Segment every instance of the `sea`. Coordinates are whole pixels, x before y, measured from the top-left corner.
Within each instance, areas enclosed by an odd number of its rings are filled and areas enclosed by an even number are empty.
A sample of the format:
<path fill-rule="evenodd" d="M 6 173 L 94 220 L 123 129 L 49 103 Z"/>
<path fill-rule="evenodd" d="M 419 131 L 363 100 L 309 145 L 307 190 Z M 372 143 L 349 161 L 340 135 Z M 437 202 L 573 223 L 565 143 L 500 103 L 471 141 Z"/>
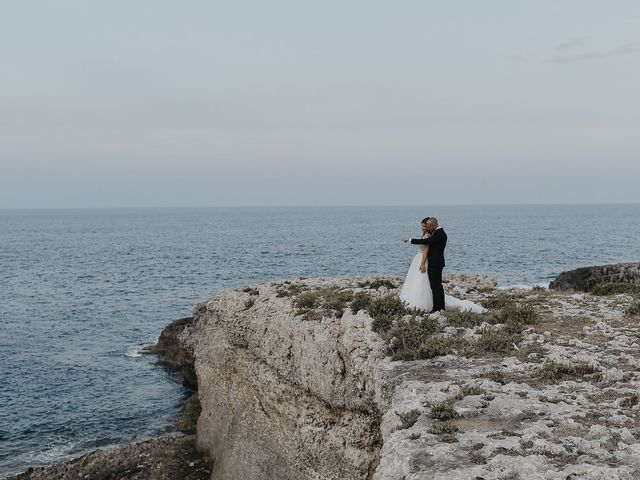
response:
<path fill-rule="evenodd" d="M 140 354 L 143 347 L 155 343 L 162 329 L 173 320 L 190 315 L 195 305 L 221 291 L 272 280 L 324 276 L 404 275 L 417 248 L 402 242 L 404 237 L 420 235 L 420 219 L 436 215 L 449 236 L 446 272 L 486 273 L 495 277 L 501 287 L 547 285 L 559 272 L 583 266 L 640 260 L 640 204 L 624 205 L 447 206 L 235 208 L 86 209 L 0 210 L 0 479 L 32 467 L 65 461 L 97 447 L 117 445 L 163 433 L 176 415 L 186 393 L 180 379 L 157 364 L 154 357 Z"/>

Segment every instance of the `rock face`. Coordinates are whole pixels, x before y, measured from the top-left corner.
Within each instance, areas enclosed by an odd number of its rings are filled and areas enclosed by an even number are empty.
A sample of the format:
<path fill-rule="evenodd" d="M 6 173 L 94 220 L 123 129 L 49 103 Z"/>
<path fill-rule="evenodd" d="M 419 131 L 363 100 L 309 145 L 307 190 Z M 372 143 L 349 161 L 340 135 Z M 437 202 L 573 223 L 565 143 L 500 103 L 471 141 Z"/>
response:
<path fill-rule="evenodd" d="M 640 479 L 640 323 L 638 299 L 628 294 L 606 296 L 545 290 L 496 290 L 494 280 L 484 276 L 450 275 L 444 285 L 449 294 L 482 304 L 491 310 L 484 315 L 448 312 L 429 315 L 403 310 L 386 323 L 398 329 L 379 335 L 372 328 L 394 309 L 400 280 L 394 277 L 317 279 L 270 283 L 224 292 L 196 307 L 192 321 L 184 320 L 169 327 L 162 344 L 170 362 L 182 369 L 195 359 L 195 380 L 202 409 L 197 421 L 197 447 L 213 460 L 211 470 L 195 456 L 192 437 L 157 439 L 160 449 L 139 444 L 128 447 L 124 455 L 99 451 L 65 465 L 26 473 L 19 478 L 41 480 L 56 478 L 133 479 L 292 480 L 362 480 L 573 479 Z M 394 361 L 388 356 L 412 341 L 412 335 L 419 338 L 417 361 Z M 197 399 L 191 402 L 184 417 L 198 417 Z"/>
<path fill-rule="evenodd" d="M 219 294 L 211 301 L 198 305 L 194 314 L 194 324 L 185 331 L 182 338 L 193 347 L 202 411 L 198 424 L 198 444 L 214 461 L 213 479 L 366 479 L 371 477 L 377 463 L 380 440 L 379 424 L 381 416 L 376 366 L 385 358 L 385 348 L 381 340 L 370 328 L 371 318 L 363 312 L 356 313 L 346 312 L 341 319 L 334 317 L 306 320 L 297 314 L 291 298 L 274 283 L 261 285 L 251 292 L 226 291 Z M 348 287 L 350 282 L 313 280 L 297 283 L 295 288 L 315 289 Z"/>
<path fill-rule="evenodd" d="M 184 384 L 192 390 L 197 390 L 197 379 L 194 368 L 194 361 L 191 351 L 183 345 L 180 336 L 184 329 L 193 321 L 193 317 L 186 317 L 172 322 L 162 331 L 157 343 L 145 351 L 145 353 L 156 354 L 159 358 L 159 362 L 171 369 L 178 371 L 182 376 Z"/>
<path fill-rule="evenodd" d="M 561 290 L 591 291 L 595 286 L 601 283 L 627 283 L 640 285 L 640 263 L 624 263 L 611 265 L 585 267 L 561 273 L 549 286 L 550 289 Z"/>

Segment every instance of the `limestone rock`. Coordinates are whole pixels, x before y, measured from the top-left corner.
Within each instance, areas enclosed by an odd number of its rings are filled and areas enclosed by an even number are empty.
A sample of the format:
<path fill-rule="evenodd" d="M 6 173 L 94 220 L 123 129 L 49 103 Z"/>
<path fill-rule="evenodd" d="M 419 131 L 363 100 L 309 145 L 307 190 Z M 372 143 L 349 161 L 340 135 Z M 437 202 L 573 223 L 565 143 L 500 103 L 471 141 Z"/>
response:
<path fill-rule="evenodd" d="M 556 290 L 574 290 L 587 292 L 592 290 L 595 286 L 601 283 L 627 283 L 640 285 L 640 263 L 623 263 L 610 265 L 584 267 L 573 270 L 560 273 L 555 280 L 551 282 L 549 288 Z"/>
<path fill-rule="evenodd" d="M 186 386 L 193 390 L 197 389 L 197 379 L 194 368 L 194 359 L 189 348 L 182 344 L 180 338 L 180 334 L 193 322 L 193 317 L 187 317 L 174 321 L 164 328 L 160 335 L 157 344 L 145 350 L 144 353 L 155 354 L 159 356 L 159 362 L 171 369 L 178 371 L 181 375 Z"/>

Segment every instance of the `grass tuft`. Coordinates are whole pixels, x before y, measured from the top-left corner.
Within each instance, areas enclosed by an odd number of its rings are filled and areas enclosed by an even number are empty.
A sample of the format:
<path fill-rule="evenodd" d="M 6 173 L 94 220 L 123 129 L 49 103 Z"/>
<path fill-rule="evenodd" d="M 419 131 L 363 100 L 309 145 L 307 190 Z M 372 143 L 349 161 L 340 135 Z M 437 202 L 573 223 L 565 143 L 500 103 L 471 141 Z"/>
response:
<path fill-rule="evenodd" d="M 432 338 L 425 339 L 420 346 L 416 354 L 416 359 L 427 359 L 447 355 L 452 353 L 452 342 L 447 338 L 438 338 L 430 337 Z"/>
<path fill-rule="evenodd" d="M 409 320 L 396 322 L 389 330 L 388 335 L 391 339 L 390 346 L 393 360 L 412 360 L 420 358 L 431 358 L 439 355 L 434 355 L 427 357 L 419 355 L 420 351 L 433 340 L 432 336 L 438 331 L 439 327 L 438 323 L 434 320 L 413 316 Z"/>
<path fill-rule="evenodd" d="M 400 318 L 406 314 L 406 308 L 404 304 L 397 295 L 390 294 L 379 298 L 373 299 L 366 308 L 369 314 L 374 320 L 372 327 L 373 330 L 378 333 L 382 333 L 388 331 L 393 323 L 393 321 Z"/>
<path fill-rule="evenodd" d="M 421 415 L 419 410 L 415 409 L 405 414 L 401 414 L 396 411 L 394 413 L 400 418 L 401 422 L 400 429 L 407 429 L 413 426 L 417 421 Z"/>
<path fill-rule="evenodd" d="M 517 300 L 516 296 L 507 292 L 499 292 L 492 295 L 486 299 L 481 302 L 482 306 L 489 309 L 499 309 L 507 307 L 515 304 Z"/>
<path fill-rule="evenodd" d="M 602 375 L 596 367 L 585 363 L 580 362 L 573 364 L 565 364 L 554 362 L 546 362 L 538 372 L 538 378 L 544 381 L 551 382 L 555 382 L 574 379 L 581 379 L 587 377 L 596 381 L 602 380 Z"/>
<path fill-rule="evenodd" d="M 595 286 L 591 291 L 592 294 L 600 296 L 605 296 L 621 294 L 640 295 L 640 285 L 633 284 L 629 283 L 600 283 Z"/>
<path fill-rule="evenodd" d="M 294 303 L 295 307 L 301 310 L 309 310 L 313 309 L 318 305 L 320 300 L 320 296 L 318 292 L 304 292 L 298 295 Z"/>
<path fill-rule="evenodd" d="M 517 333 L 513 333 L 504 328 L 497 330 L 487 330 L 483 331 L 475 346 L 483 352 L 498 353 L 507 353 L 512 351 L 521 340 L 521 336 Z"/>
<path fill-rule="evenodd" d="M 357 292 L 353 297 L 351 304 L 352 313 L 356 314 L 359 310 L 368 310 L 369 306 L 373 299 L 369 293 L 363 292 Z"/>
<path fill-rule="evenodd" d="M 306 291 L 298 294 L 293 304 L 299 312 L 296 313 L 304 315 L 307 320 L 315 320 L 320 319 L 324 316 L 335 316 L 339 319 L 343 315 L 348 303 L 353 299 L 353 292 L 350 290 L 341 290 L 335 287 L 325 288 L 313 291 Z"/>
<path fill-rule="evenodd" d="M 374 279 L 376 280 L 369 281 L 359 282 L 357 287 L 364 288 L 368 288 L 373 290 L 377 290 L 383 287 L 390 290 L 398 288 L 398 285 L 394 282 L 390 280 L 386 279 Z"/>
<path fill-rule="evenodd" d="M 446 317 L 451 325 L 457 327 L 471 328 L 479 325 L 486 321 L 484 315 L 482 314 L 466 311 L 454 310 L 446 313 Z"/>
<path fill-rule="evenodd" d="M 458 413 L 449 402 L 443 402 L 434 405 L 431 410 L 431 416 L 433 419 L 440 420 L 444 421 L 453 419 L 459 417 Z"/>
<path fill-rule="evenodd" d="M 635 302 L 626 309 L 624 315 L 627 317 L 640 317 L 640 302 Z"/>
<path fill-rule="evenodd" d="M 429 429 L 429 433 L 436 435 L 452 434 L 459 431 L 459 427 L 449 420 L 446 421 L 442 421 L 434 422 Z"/>
<path fill-rule="evenodd" d="M 481 387 L 474 385 L 466 385 L 462 387 L 461 392 L 464 398 L 466 396 L 481 395 L 487 392 Z"/>
<path fill-rule="evenodd" d="M 287 297 L 292 297 L 300 294 L 303 289 L 297 285 L 287 281 L 282 285 L 278 286 L 276 289 L 276 297 L 280 298 Z"/>

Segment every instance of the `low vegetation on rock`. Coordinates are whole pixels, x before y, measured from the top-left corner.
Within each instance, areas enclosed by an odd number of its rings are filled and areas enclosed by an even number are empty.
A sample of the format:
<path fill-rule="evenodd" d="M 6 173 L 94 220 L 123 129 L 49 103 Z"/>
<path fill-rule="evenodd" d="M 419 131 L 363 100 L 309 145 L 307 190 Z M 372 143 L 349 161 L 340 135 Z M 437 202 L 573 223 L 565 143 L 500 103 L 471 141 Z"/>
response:
<path fill-rule="evenodd" d="M 366 288 L 374 290 L 378 290 L 381 288 L 385 288 L 391 290 L 398 288 L 398 284 L 392 280 L 386 279 L 376 279 L 372 280 L 368 280 L 363 282 L 358 282 L 358 287 L 362 288 Z"/>
<path fill-rule="evenodd" d="M 431 409 L 431 418 L 444 421 L 453 419 L 459 417 L 458 413 L 449 401 L 445 401 L 434 405 Z"/>
<path fill-rule="evenodd" d="M 429 429 L 429 433 L 436 435 L 452 434 L 459 431 L 459 427 L 454 423 L 450 419 L 445 421 L 438 421 L 433 423 Z"/>
<path fill-rule="evenodd" d="M 401 422 L 400 429 L 407 429 L 412 427 L 416 423 L 419 418 L 421 414 L 419 410 L 415 409 L 407 413 L 401 414 L 396 411 L 395 414 L 400 418 Z"/>
<path fill-rule="evenodd" d="M 636 302 L 631 305 L 625 310 L 625 316 L 628 317 L 640 317 L 640 302 Z"/>
<path fill-rule="evenodd" d="M 605 296 L 622 294 L 626 294 L 638 296 L 640 295 L 640 285 L 633 284 L 629 283 L 602 283 L 597 285 L 592 289 L 591 293 L 595 295 L 601 296 Z"/>
<path fill-rule="evenodd" d="M 538 372 L 538 378 L 544 381 L 556 383 L 563 380 L 572 379 L 587 379 L 595 381 L 598 381 L 602 379 L 602 375 L 595 366 L 580 362 L 568 364 L 553 362 L 546 362 Z"/>
<path fill-rule="evenodd" d="M 303 316 L 307 320 L 319 320 L 324 317 L 333 316 L 338 318 L 342 317 L 347 306 L 353 299 L 353 291 L 348 289 L 342 289 L 335 287 L 330 287 L 317 290 L 309 291 L 304 291 L 298 294 L 294 302 L 298 314 Z"/>

